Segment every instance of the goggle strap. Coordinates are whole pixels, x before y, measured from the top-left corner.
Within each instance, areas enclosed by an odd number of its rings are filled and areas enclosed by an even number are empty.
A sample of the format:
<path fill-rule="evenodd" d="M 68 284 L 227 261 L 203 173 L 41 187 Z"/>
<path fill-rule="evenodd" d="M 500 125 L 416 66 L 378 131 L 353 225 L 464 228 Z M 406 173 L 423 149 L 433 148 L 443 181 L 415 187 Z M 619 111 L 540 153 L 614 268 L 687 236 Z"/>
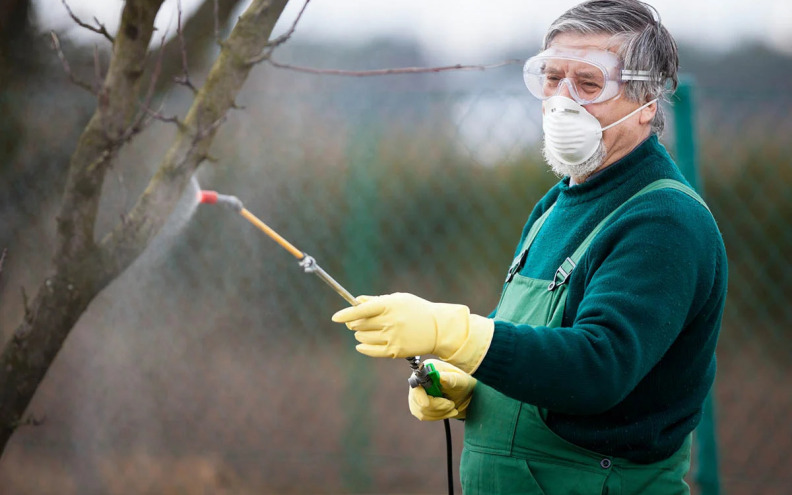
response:
<path fill-rule="evenodd" d="M 654 77 L 651 71 L 637 70 L 621 70 L 621 77 L 622 81 L 651 81 L 662 82 L 663 78 L 663 74 L 661 73 Z"/>

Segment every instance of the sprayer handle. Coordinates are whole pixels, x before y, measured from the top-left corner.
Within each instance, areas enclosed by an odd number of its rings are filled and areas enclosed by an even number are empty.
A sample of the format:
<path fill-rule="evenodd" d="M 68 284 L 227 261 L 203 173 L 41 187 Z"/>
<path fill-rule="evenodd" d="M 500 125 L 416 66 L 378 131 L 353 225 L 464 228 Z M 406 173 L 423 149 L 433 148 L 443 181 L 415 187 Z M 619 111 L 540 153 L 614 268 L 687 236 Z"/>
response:
<path fill-rule="evenodd" d="M 435 397 L 442 397 L 442 392 L 440 382 L 440 374 L 432 363 L 428 363 L 423 365 L 412 373 L 408 380 L 410 387 L 415 388 L 420 385 L 424 388 L 428 395 Z"/>

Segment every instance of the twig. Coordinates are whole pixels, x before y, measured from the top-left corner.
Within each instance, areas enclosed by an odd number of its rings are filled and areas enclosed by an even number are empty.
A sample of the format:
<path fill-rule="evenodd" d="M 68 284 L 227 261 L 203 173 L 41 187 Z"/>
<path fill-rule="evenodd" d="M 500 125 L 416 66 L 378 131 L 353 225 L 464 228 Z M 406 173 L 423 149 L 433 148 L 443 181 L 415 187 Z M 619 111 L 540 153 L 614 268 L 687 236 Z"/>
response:
<path fill-rule="evenodd" d="M 161 73 L 162 64 L 164 53 L 164 45 L 167 32 L 161 38 L 160 46 L 156 62 L 149 82 L 149 86 L 143 101 L 140 105 L 140 110 L 132 123 L 126 129 L 116 142 L 119 147 L 145 128 L 151 118 L 165 122 L 174 123 L 181 127 L 183 125 L 177 117 L 167 117 L 161 114 L 160 109 L 155 111 L 151 109 L 151 104 L 155 91 L 157 82 Z"/>
<path fill-rule="evenodd" d="M 140 110 L 134 121 L 126 130 L 118 141 L 120 145 L 129 140 L 147 126 L 149 121 L 153 119 L 168 123 L 173 123 L 182 129 L 185 125 L 175 116 L 164 116 L 161 112 L 162 104 L 158 110 L 151 109 L 151 104 L 161 72 L 164 55 L 164 46 L 167 33 L 164 33 L 161 38 L 158 54 L 151 76 L 146 94 L 143 101 L 140 105 Z"/>
<path fill-rule="evenodd" d="M 161 39 L 157 60 L 153 70 L 144 102 L 144 107 L 148 108 L 153 97 L 156 88 L 156 84 L 159 78 L 161 72 L 163 57 L 164 59 L 164 44 L 167 33 L 164 33 Z"/>
<path fill-rule="evenodd" d="M 319 75 L 325 75 L 348 76 L 361 77 L 404 74 L 434 73 L 447 71 L 478 70 L 480 71 L 497 68 L 504 66 L 523 63 L 517 59 L 510 59 L 491 64 L 483 65 L 466 65 L 458 64 L 449 66 L 431 67 L 410 67 L 367 70 L 358 70 L 323 69 L 285 64 L 280 63 L 268 58 L 268 62 L 275 67 L 300 72 Z"/>
<path fill-rule="evenodd" d="M 287 32 L 271 41 L 267 45 L 268 49 L 260 55 L 249 60 L 249 64 L 256 64 L 261 62 L 270 58 L 275 48 L 286 42 L 294 33 L 298 24 L 310 1 L 311 0 L 306 0 L 290 28 Z"/>
<path fill-rule="evenodd" d="M 186 45 L 183 34 L 182 25 L 182 11 L 181 0 L 177 0 L 177 8 L 178 12 L 177 19 L 177 34 L 180 46 L 182 59 L 182 68 L 183 74 L 179 77 L 175 77 L 174 81 L 187 87 L 196 95 L 198 91 L 197 89 L 190 80 L 188 69 Z"/>
<path fill-rule="evenodd" d="M 179 128 L 184 128 L 185 124 L 176 116 L 166 116 L 162 114 L 159 110 L 153 110 L 145 106 L 143 109 L 147 115 L 154 119 L 167 123 L 172 123 L 176 124 Z"/>
<path fill-rule="evenodd" d="M 96 23 L 97 27 L 92 26 L 84 22 L 75 15 L 70 8 L 65 0 L 61 0 L 69 15 L 75 23 L 82 27 L 98 34 L 102 35 L 112 43 L 114 43 L 114 39 L 107 30 L 105 26 L 101 23 L 100 23 L 96 17 L 93 18 L 95 23 Z"/>
<path fill-rule="evenodd" d="M 270 51 L 274 48 L 282 44 L 288 40 L 292 36 L 295 31 L 297 26 L 307 7 L 311 0 L 305 0 L 305 2 L 290 28 L 287 32 L 271 41 L 268 44 Z"/>
<path fill-rule="evenodd" d="M 95 95 L 97 94 L 93 86 L 90 84 L 77 78 L 72 71 L 64 53 L 63 52 L 58 38 L 54 31 L 51 31 L 52 47 L 56 52 L 62 64 L 63 69 L 68 76 L 71 82 Z"/>

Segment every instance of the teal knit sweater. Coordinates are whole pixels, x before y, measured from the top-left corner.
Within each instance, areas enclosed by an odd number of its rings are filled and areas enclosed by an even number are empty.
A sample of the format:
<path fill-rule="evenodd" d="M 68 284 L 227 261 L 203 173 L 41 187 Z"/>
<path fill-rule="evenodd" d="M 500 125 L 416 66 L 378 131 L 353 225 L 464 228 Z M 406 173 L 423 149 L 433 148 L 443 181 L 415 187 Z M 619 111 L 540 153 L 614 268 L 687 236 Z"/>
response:
<path fill-rule="evenodd" d="M 492 343 L 474 377 L 507 396 L 548 409 L 547 424 L 555 433 L 575 444 L 594 451 L 643 463 L 655 462 L 673 454 L 700 420 L 703 402 L 714 381 L 716 345 L 727 289 L 727 262 L 722 237 L 710 213 L 694 199 L 677 190 L 660 190 L 638 197 L 606 224 L 571 275 L 562 327 L 554 329 L 496 321 Z M 521 274 L 527 277 L 551 280 L 556 270 L 603 217 L 642 188 L 657 179 L 670 178 L 686 182 L 655 135 L 648 138 L 631 153 L 582 184 L 570 187 L 566 178 L 551 189 L 534 208 L 523 231 L 520 246 L 533 222 L 553 203 L 557 204 L 530 248 Z"/>

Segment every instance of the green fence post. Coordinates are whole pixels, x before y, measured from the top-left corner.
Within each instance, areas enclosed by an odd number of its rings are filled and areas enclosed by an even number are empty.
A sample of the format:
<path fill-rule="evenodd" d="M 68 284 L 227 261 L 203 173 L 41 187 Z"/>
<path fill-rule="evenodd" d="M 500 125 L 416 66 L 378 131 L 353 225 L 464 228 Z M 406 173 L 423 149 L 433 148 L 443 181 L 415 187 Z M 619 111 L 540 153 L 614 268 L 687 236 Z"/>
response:
<path fill-rule="evenodd" d="M 693 78 L 682 76 L 672 101 L 673 101 L 676 147 L 676 162 L 680 170 L 694 189 L 700 192 L 700 184 L 697 157 L 697 148 L 694 115 L 694 105 L 693 92 L 695 84 Z"/>
<path fill-rule="evenodd" d="M 720 495 L 717 442 L 716 433 L 714 398 L 711 390 L 706 399 L 704 405 L 702 421 L 696 431 L 698 454 L 697 458 L 698 466 L 695 476 L 696 483 L 700 486 L 701 495 Z"/>
<path fill-rule="evenodd" d="M 697 148 L 694 115 L 694 93 L 695 83 L 692 78 L 683 76 L 675 93 L 673 100 L 676 148 L 676 162 L 680 170 L 693 188 L 700 191 L 700 178 L 697 157 Z M 696 431 L 697 455 L 697 468 L 694 478 L 700 489 L 701 495 L 719 495 L 720 491 L 717 441 L 715 417 L 715 402 L 711 390 L 704 403 L 702 420 Z"/>
<path fill-rule="evenodd" d="M 378 190 L 376 164 L 379 135 L 371 115 L 365 111 L 358 125 L 351 128 L 347 134 L 348 178 L 346 182 L 347 214 L 344 224 L 345 238 L 349 239 L 343 259 L 343 271 L 347 289 L 355 295 L 375 293 L 379 280 L 378 248 L 379 236 L 379 217 L 376 210 Z M 355 404 L 346 410 L 346 423 L 343 433 L 346 456 L 342 476 L 347 489 L 351 492 L 372 492 L 372 471 L 374 467 L 370 454 L 372 433 L 374 426 L 372 418 L 373 412 L 367 407 L 375 389 L 375 376 L 366 369 L 366 365 L 371 365 L 371 360 L 356 352 L 353 345 L 357 344 L 350 332 L 346 332 L 350 342 L 348 346 L 349 352 L 345 398 L 347 404 Z"/>

